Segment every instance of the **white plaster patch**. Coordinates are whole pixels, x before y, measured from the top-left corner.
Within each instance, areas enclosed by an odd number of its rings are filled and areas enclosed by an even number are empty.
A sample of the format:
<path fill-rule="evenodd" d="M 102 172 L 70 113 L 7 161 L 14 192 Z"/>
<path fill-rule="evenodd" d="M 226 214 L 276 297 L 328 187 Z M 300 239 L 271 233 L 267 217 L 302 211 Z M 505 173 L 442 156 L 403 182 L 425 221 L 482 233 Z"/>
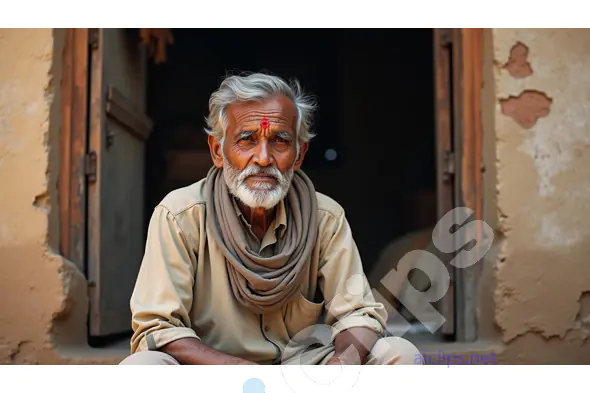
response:
<path fill-rule="evenodd" d="M 578 232 L 570 230 L 569 231 L 558 222 L 558 217 L 556 213 L 549 215 L 544 215 L 541 220 L 540 230 L 537 237 L 538 245 L 544 248 L 563 247 L 569 247 L 581 241 L 581 237 Z"/>
<path fill-rule="evenodd" d="M 519 95 L 525 90 L 534 90 L 544 93 L 553 100 L 547 117 L 540 118 L 531 130 L 522 130 L 523 140 L 519 150 L 532 158 L 538 177 L 538 195 L 543 198 L 554 196 L 557 192 L 554 182 L 555 177 L 572 169 L 581 149 L 587 149 L 590 144 L 590 130 L 587 123 L 590 110 L 590 73 L 587 72 L 590 59 L 590 41 L 585 38 L 583 31 L 569 30 L 514 29 L 495 31 L 498 39 L 495 45 L 495 59 L 503 64 L 506 60 L 513 45 L 518 41 L 523 42 L 530 50 L 528 60 L 532 67 L 533 75 L 523 79 L 513 79 L 504 68 L 498 71 L 497 80 L 497 91 L 499 99 Z M 512 121 L 506 131 L 514 135 L 515 125 Z M 555 47 L 560 48 L 557 53 Z"/>
<path fill-rule="evenodd" d="M 573 153 L 575 148 L 590 144 L 590 133 L 588 133 L 584 119 L 590 111 L 590 104 L 586 102 L 579 102 L 566 108 L 560 108 L 559 113 L 554 114 L 554 118 L 559 117 L 559 122 L 541 119 L 533 131 L 528 134 L 519 149 L 532 157 L 539 176 L 538 191 L 541 198 L 550 196 L 556 191 L 552 180 L 555 176 L 569 170 L 575 157 Z M 552 107 L 552 112 L 558 108 Z"/>

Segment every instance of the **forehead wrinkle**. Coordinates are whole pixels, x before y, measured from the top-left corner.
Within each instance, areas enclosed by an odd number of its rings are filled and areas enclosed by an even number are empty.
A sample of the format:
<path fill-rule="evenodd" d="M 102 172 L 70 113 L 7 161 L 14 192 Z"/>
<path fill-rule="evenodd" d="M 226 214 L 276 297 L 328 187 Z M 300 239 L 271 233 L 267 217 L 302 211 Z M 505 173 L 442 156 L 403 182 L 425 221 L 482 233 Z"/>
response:
<path fill-rule="evenodd" d="M 262 118 L 266 116 L 270 119 L 276 119 L 284 121 L 288 121 L 288 117 L 284 115 L 279 111 L 274 111 L 251 110 L 245 111 L 234 116 L 237 121 L 257 121 L 262 120 Z"/>
<path fill-rule="evenodd" d="M 249 123 L 255 123 L 257 125 L 263 120 L 264 116 L 252 115 L 244 116 L 236 119 L 236 123 L 243 125 Z M 287 125 L 289 124 L 288 118 L 284 116 L 266 116 L 268 121 L 272 124 L 273 123 L 278 124 L 276 123 Z"/>

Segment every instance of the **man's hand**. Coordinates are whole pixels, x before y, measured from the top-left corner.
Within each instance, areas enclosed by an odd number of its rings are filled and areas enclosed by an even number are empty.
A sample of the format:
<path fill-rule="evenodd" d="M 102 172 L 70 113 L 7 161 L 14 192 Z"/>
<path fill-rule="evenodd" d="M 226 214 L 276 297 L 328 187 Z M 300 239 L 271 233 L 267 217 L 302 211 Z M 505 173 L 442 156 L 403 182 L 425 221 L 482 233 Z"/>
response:
<path fill-rule="evenodd" d="M 361 327 L 356 327 L 340 332 L 335 338 L 335 351 L 334 355 L 325 365 L 359 365 L 365 362 L 367 356 L 377 340 L 377 334 L 373 331 L 367 328 Z"/>
<path fill-rule="evenodd" d="M 353 356 L 341 355 L 334 355 L 329 361 L 324 364 L 327 365 L 359 365 L 363 364 L 361 363 L 359 355 L 357 354 L 356 356 L 352 355 Z"/>
<path fill-rule="evenodd" d="M 257 365 L 257 363 L 220 352 L 204 344 L 199 340 L 195 338 L 183 338 L 172 342 L 163 347 L 162 351 L 167 353 L 176 359 L 180 364 L 193 365 Z"/>

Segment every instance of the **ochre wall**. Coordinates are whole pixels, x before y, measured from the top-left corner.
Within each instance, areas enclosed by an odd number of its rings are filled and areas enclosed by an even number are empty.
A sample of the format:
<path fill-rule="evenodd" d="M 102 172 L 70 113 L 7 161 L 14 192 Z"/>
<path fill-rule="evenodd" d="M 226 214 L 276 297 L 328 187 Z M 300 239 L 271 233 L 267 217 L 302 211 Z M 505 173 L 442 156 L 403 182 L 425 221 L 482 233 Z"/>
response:
<path fill-rule="evenodd" d="M 0 364 L 32 364 L 114 362 L 109 352 L 96 352 L 85 346 L 87 300 L 85 279 L 73 264 L 60 258 L 55 252 L 59 239 L 57 200 L 57 180 L 59 161 L 59 78 L 64 38 L 63 30 L 41 29 L 0 29 L 0 348 Z"/>
<path fill-rule="evenodd" d="M 496 230 L 495 248 L 488 254 L 481 288 L 480 317 L 482 338 L 497 343 L 501 353 L 495 358 L 504 363 L 578 363 L 590 361 L 590 344 L 583 343 L 590 330 L 586 322 L 590 317 L 590 264 L 586 262 L 589 249 L 590 226 L 585 222 L 590 212 L 590 132 L 585 124 L 590 120 L 590 82 L 590 34 L 585 30 L 547 30 L 501 29 L 486 32 L 486 59 L 483 98 L 486 164 L 486 218 Z M 0 31 L 0 152 L 0 363 L 114 363 L 125 355 L 126 349 L 92 350 L 85 345 L 87 303 L 86 284 L 83 276 L 72 264 L 59 257 L 55 251 L 59 240 L 57 186 L 59 155 L 59 86 L 64 35 L 62 30 L 5 30 Z M 524 44 L 513 49 L 513 65 L 506 67 L 513 46 L 519 41 Z M 521 99 L 513 100 L 526 90 L 532 91 Z M 472 344 L 460 347 L 466 352 Z"/>
<path fill-rule="evenodd" d="M 496 162 L 494 184 L 498 192 L 487 196 L 497 200 L 497 206 L 490 213 L 498 218 L 496 241 L 499 250 L 495 259 L 490 261 L 493 268 L 493 321 L 506 350 L 500 359 L 511 362 L 528 363 L 574 363 L 590 361 L 590 341 L 585 341 L 590 332 L 590 227 L 587 222 L 590 212 L 590 35 L 589 30 L 541 29 L 494 29 L 493 34 L 493 64 L 488 64 L 494 76 L 494 111 L 493 126 L 495 130 L 494 151 L 490 155 Z"/>

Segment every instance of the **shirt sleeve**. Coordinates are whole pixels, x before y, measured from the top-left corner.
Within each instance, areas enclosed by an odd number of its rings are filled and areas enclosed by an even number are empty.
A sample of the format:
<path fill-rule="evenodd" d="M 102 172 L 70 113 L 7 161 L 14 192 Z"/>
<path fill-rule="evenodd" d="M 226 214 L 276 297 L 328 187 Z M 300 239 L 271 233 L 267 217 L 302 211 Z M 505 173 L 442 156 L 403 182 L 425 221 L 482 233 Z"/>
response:
<path fill-rule="evenodd" d="M 319 282 L 326 306 L 325 324 L 332 327 L 332 340 L 342 331 L 355 327 L 364 327 L 372 330 L 378 334 L 383 334 L 386 328 L 387 318 L 387 313 L 384 305 L 376 301 L 364 272 L 359 252 L 352 235 L 350 226 L 343 212 L 337 216 L 330 216 L 325 233 L 319 236 L 329 236 L 321 261 L 319 273 Z"/>
<path fill-rule="evenodd" d="M 193 300 L 193 289 L 196 266 L 196 258 L 175 217 L 164 206 L 157 206 L 150 219 L 144 255 L 130 302 L 133 333 L 131 340 L 131 353 L 147 350 L 157 350 L 175 340 L 188 337 L 199 338 L 191 327 L 191 321 L 189 315 Z"/>

